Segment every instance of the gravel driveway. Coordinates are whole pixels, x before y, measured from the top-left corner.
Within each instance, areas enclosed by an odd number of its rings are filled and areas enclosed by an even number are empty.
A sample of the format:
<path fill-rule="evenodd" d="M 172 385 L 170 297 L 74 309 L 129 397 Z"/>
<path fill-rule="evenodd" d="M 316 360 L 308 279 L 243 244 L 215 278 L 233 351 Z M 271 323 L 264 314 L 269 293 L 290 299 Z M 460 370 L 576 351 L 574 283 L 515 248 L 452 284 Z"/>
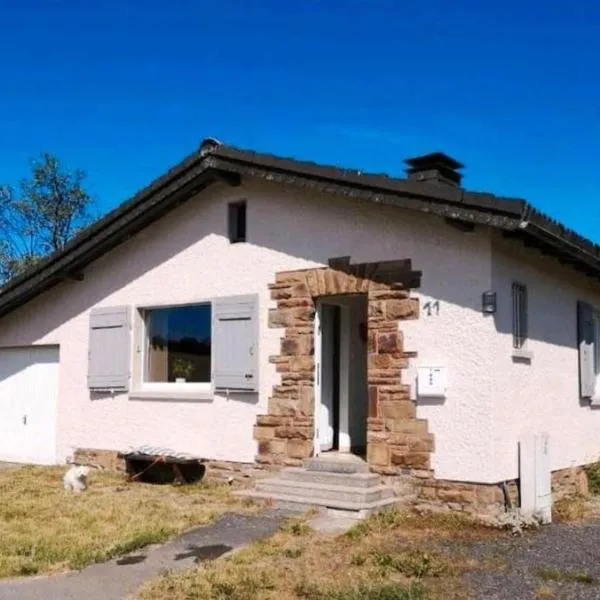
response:
<path fill-rule="evenodd" d="M 465 576 L 473 598 L 491 600 L 525 599 L 548 600 L 600 600 L 600 522 L 592 524 L 582 524 L 572 525 L 560 524 L 545 526 L 537 532 L 523 536 L 500 540 L 492 540 L 457 546 L 454 551 L 475 558 L 482 568 L 471 571 Z"/>

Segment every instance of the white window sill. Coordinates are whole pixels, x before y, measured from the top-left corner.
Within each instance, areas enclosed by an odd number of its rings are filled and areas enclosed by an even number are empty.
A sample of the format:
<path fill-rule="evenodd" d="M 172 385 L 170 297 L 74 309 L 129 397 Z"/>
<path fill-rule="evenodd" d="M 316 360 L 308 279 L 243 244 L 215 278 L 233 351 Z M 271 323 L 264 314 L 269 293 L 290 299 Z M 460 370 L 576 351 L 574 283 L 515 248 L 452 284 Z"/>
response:
<path fill-rule="evenodd" d="M 512 348 L 512 358 L 517 361 L 530 363 L 532 360 L 534 355 L 532 351 L 522 348 Z"/>
<path fill-rule="evenodd" d="M 150 385 L 131 391 L 128 397 L 132 400 L 193 401 L 212 401 L 214 398 L 214 392 L 210 386 L 198 386 L 191 384 L 157 384 L 156 386 Z"/>

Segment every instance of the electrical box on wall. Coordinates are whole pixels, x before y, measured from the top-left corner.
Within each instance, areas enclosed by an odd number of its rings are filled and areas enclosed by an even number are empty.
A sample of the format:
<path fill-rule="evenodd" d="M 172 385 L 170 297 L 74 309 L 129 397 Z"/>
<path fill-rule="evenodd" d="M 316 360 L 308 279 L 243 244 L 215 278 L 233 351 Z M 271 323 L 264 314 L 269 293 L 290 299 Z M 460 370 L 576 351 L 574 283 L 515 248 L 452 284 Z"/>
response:
<path fill-rule="evenodd" d="M 419 367 L 417 377 L 417 393 L 418 397 L 425 397 L 443 398 L 446 394 L 446 367 Z"/>

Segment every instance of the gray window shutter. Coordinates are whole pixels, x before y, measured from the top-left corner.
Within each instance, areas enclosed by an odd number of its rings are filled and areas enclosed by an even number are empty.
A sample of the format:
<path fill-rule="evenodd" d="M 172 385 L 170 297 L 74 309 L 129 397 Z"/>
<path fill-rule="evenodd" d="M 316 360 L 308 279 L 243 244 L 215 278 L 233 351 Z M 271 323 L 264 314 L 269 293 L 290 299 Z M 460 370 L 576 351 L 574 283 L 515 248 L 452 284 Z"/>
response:
<path fill-rule="evenodd" d="M 89 347 L 88 366 L 88 386 L 90 390 L 106 390 L 127 391 L 129 386 L 131 354 L 130 349 L 130 309 L 126 306 L 119 307 L 107 307 L 91 309 L 90 318 Z"/>
<path fill-rule="evenodd" d="M 595 328 L 593 307 L 587 303 L 579 301 L 578 304 L 578 329 L 580 394 L 582 398 L 593 398 L 595 390 Z"/>
<path fill-rule="evenodd" d="M 212 340 L 213 362 L 213 384 L 215 390 L 225 390 L 251 392 L 258 392 L 258 339 L 259 335 L 258 320 L 259 299 L 257 295 L 217 298 L 213 300 L 213 323 Z"/>

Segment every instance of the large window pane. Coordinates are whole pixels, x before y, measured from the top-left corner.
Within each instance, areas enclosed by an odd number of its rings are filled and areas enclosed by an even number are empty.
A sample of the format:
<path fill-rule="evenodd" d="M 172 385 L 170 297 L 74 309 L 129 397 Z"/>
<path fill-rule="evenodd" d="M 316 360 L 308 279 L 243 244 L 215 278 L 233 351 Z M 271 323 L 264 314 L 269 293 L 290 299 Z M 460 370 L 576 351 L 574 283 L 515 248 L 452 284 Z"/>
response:
<path fill-rule="evenodd" d="M 211 382 L 211 305 L 191 305 L 185 306 L 146 310 L 147 351 L 146 382 L 173 382 L 185 380 L 185 382 Z"/>

